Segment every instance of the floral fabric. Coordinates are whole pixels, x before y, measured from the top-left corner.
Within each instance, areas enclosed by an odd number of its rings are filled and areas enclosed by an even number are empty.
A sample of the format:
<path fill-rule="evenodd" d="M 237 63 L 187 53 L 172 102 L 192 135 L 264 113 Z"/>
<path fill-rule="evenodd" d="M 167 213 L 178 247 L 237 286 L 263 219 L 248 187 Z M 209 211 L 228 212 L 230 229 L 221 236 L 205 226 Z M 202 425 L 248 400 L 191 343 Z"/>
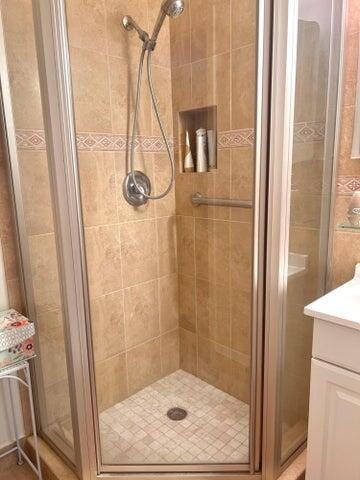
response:
<path fill-rule="evenodd" d="M 16 311 L 12 309 L 6 311 L 0 312 L 0 369 L 29 358 L 35 355 L 34 342 L 34 324 L 25 317 Z"/>

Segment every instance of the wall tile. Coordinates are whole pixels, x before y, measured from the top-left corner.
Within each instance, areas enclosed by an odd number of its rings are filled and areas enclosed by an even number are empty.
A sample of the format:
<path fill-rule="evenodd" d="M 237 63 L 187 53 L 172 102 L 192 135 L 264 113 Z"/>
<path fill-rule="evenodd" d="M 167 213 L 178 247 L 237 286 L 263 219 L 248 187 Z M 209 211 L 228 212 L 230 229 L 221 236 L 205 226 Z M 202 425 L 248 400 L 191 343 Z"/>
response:
<path fill-rule="evenodd" d="M 161 378 L 161 364 L 160 339 L 156 338 L 138 346 L 132 349 L 127 352 L 129 384 L 129 393 L 132 394 Z"/>
<path fill-rule="evenodd" d="M 202 0 L 192 0 L 190 3 L 191 27 L 191 61 L 193 62 L 210 56 L 230 51 L 230 0 L 209 0 L 205 2 Z"/>
<path fill-rule="evenodd" d="M 37 312 L 52 310 L 59 310 L 61 305 L 60 295 L 59 278 L 57 263 L 57 256 L 54 233 L 53 234 L 29 236 L 29 247 L 30 253 L 31 271 L 35 300 L 36 308 Z"/>
<path fill-rule="evenodd" d="M 114 154 L 105 152 L 79 152 L 79 168 L 81 191 L 83 218 L 85 227 L 117 223 L 116 196 L 115 165 Z"/>
<path fill-rule="evenodd" d="M 31 2 L 22 0 L 2 0 L 2 18 L 4 29 L 7 59 L 11 84 L 11 95 L 14 118 L 16 128 L 43 129 L 43 122 L 37 62 L 35 44 L 35 37 L 33 23 L 33 15 Z M 21 35 L 19 35 L 19 25 L 21 29 Z"/>
<path fill-rule="evenodd" d="M 180 349 L 180 368 L 194 375 L 197 375 L 197 339 L 195 334 L 186 329 L 181 328 L 179 329 Z"/>
<path fill-rule="evenodd" d="M 127 397 L 128 393 L 126 378 L 126 358 L 124 353 L 123 353 L 97 363 L 95 366 L 96 382 L 96 387 L 98 406 L 100 413 L 110 407 L 121 401 Z"/>
<path fill-rule="evenodd" d="M 231 0 L 231 43 L 232 49 L 235 49 L 255 43 L 256 35 L 256 9 L 257 4 L 252 0 Z"/>
<path fill-rule="evenodd" d="M 154 154 L 153 160 L 154 164 L 154 180 L 155 194 L 158 195 L 164 192 L 169 186 L 171 178 L 171 168 L 169 159 L 167 154 Z M 170 216 L 175 215 L 176 208 L 175 201 L 175 181 L 170 192 L 162 199 L 155 201 L 155 208 L 156 216 L 159 217 Z"/>
<path fill-rule="evenodd" d="M 69 391 L 69 385 L 67 379 L 64 379 L 57 383 L 52 385 L 45 389 L 47 416 L 47 420 L 50 425 L 54 423 L 71 417 L 71 413 L 70 398 L 68 393 Z"/>
<path fill-rule="evenodd" d="M 345 64 L 344 76 L 345 78 L 344 84 L 343 105 L 348 106 L 355 105 L 356 99 L 357 70 L 358 68 L 359 42 L 359 32 L 351 35 L 347 36 L 346 41 Z"/>
<path fill-rule="evenodd" d="M 251 224 L 236 222 L 232 222 L 230 230 L 231 243 L 230 248 L 230 266 L 231 282 L 232 288 L 238 289 L 238 291 L 248 292 L 251 291 L 252 247 L 251 248 L 252 236 L 252 226 Z"/>
<path fill-rule="evenodd" d="M 355 110 L 354 106 L 343 107 L 341 123 L 340 139 L 340 148 L 338 162 L 338 166 L 337 175 L 360 175 L 360 164 L 359 160 L 355 159 L 351 159 L 352 140 L 353 138 L 354 120 Z"/>
<path fill-rule="evenodd" d="M 172 90 L 173 97 L 172 99 L 174 116 L 179 111 L 185 110 L 191 107 L 191 66 L 192 65 L 188 64 L 177 67 L 172 67 Z"/>
<path fill-rule="evenodd" d="M 170 29 L 171 40 L 170 44 L 171 48 L 171 63 L 173 67 L 184 65 L 190 62 L 190 29 L 183 32 L 179 31 L 175 28 Z"/>
<path fill-rule="evenodd" d="M 251 338 L 250 340 L 251 318 L 251 293 L 240 291 L 235 284 L 231 289 L 231 348 L 244 354 L 250 354 L 250 346 Z"/>
<path fill-rule="evenodd" d="M 133 118 L 136 98 L 137 73 L 137 67 L 130 66 L 127 59 L 113 57 L 109 57 L 110 81 L 111 111 L 112 127 L 114 132 L 132 135 Z M 138 135 L 150 135 L 152 126 L 151 119 L 151 108 L 150 97 L 147 91 L 142 91 L 140 98 L 140 106 L 138 114 L 138 121 L 136 126 Z M 145 85 L 145 78 L 143 73 L 143 80 Z"/>
<path fill-rule="evenodd" d="M 360 26 L 359 28 L 360 20 L 360 8 L 358 3 L 357 0 L 349 0 L 347 8 L 347 14 L 346 31 L 347 35 L 350 35 L 354 33 L 359 32 Z"/>
<path fill-rule="evenodd" d="M 172 95 L 171 72 L 169 68 L 160 67 L 155 65 L 152 69 L 152 77 L 159 113 L 165 133 L 169 138 L 172 134 L 172 123 L 173 119 L 172 114 Z M 152 135 L 161 136 L 161 131 L 155 115 L 154 109 L 152 107 Z"/>
<path fill-rule="evenodd" d="M 21 181 L 21 187 L 23 198 L 26 227 L 28 235 L 34 235 L 46 233 L 50 233 L 54 231 L 54 223 L 52 211 L 52 201 L 50 191 L 50 183 L 46 152 L 40 151 L 19 151 L 19 161 Z"/>
<path fill-rule="evenodd" d="M 112 132 L 111 122 L 110 101 L 109 76 L 108 71 L 108 61 L 106 56 L 89 50 L 81 49 L 72 47 L 70 50 L 71 59 L 74 105 L 77 131 L 84 132 Z"/>
<path fill-rule="evenodd" d="M 161 336 L 161 350 L 162 372 L 162 376 L 168 375 L 179 369 L 180 360 L 179 357 L 179 332 L 177 328 L 176 330 L 170 331 Z"/>
<path fill-rule="evenodd" d="M 4 163 L 2 161 L 0 164 L 0 237 L 3 239 L 8 239 L 13 236 L 14 228 L 11 209 L 11 198 L 8 183 L 8 171 Z"/>
<path fill-rule="evenodd" d="M 231 331 L 230 314 L 230 293 L 228 288 L 221 285 L 216 285 L 197 278 L 196 285 L 197 315 L 197 329 L 200 336 L 209 339 L 226 346 L 230 346 L 230 335 Z"/>
<path fill-rule="evenodd" d="M 99 227 L 85 228 L 85 238 L 87 266 L 90 294 L 92 298 L 116 291 L 122 289 L 122 268 L 120 254 L 120 239 L 118 226 L 103 226 Z"/>
<path fill-rule="evenodd" d="M 80 0 L 70 0 L 66 2 L 67 12 L 67 21 L 69 40 L 70 46 L 93 50 L 102 53 L 106 50 L 106 45 L 105 0 L 92 0 L 88 1 Z"/>
<path fill-rule="evenodd" d="M 177 258 L 176 253 L 177 249 L 176 234 L 176 216 L 171 217 L 164 217 L 156 220 L 157 227 L 158 249 L 158 256 L 159 260 L 158 267 L 159 276 L 168 275 L 177 271 Z"/>
<path fill-rule="evenodd" d="M 224 286 L 229 285 L 230 277 L 230 224 L 229 222 L 197 218 L 195 221 L 195 245 L 196 267 L 196 274 L 197 278 L 204 279 L 216 284 L 220 284 Z"/>
<path fill-rule="evenodd" d="M 36 319 L 36 323 L 39 335 L 39 346 L 43 378 L 45 388 L 62 381 L 67 378 L 67 369 L 65 347 L 63 318 L 60 310 L 56 310 L 52 311 L 47 311 L 39 314 Z"/>
<path fill-rule="evenodd" d="M 195 191 L 195 183 L 194 179 L 196 174 L 188 173 L 182 174 L 176 174 L 175 188 L 176 212 L 178 215 L 191 216 L 194 214 L 194 207 L 191 201 L 191 197 Z"/>
<path fill-rule="evenodd" d="M 175 273 L 174 275 L 166 276 L 159 278 L 159 289 L 160 315 L 160 330 L 162 334 L 177 328 L 179 323 L 178 280 L 177 276 Z"/>
<path fill-rule="evenodd" d="M 144 221 L 125 224 L 121 225 L 121 250 L 123 274 L 123 282 L 125 287 L 130 286 L 153 279 L 157 277 L 157 260 L 156 237 L 156 225 L 154 220 L 145 220 Z"/>
<path fill-rule="evenodd" d="M 124 293 L 125 299 L 125 317 L 126 339 L 126 347 L 129 349 L 152 338 L 156 337 L 160 334 L 159 317 L 159 307 L 158 288 L 157 279 L 149 282 L 126 289 Z"/>
<path fill-rule="evenodd" d="M 94 349 L 94 354 L 95 362 L 99 362 L 122 352 L 125 350 L 124 312 L 124 296 L 122 291 L 118 291 L 110 294 L 95 298 L 91 300 L 91 317 L 92 337 Z"/>
<path fill-rule="evenodd" d="M 184 275 L 179 275 L 179 325 L 183 328 L 196 333 L 196 299 L 195 295 L 196 289 L 195 277 Z"/>
<path fill-rule="evenodd" d="M 179 273 L 189 275 L 195 275 L 195 226 L 194 217 L 177 216 L 177 228 L 178 250 L 178 263 Z"/>
<path fill-rule="evenodd" d="M 255 102 L 255 47 L 251 45 L 232 51 L 232 88 L 231 95 L 236 101 L 232 105 L 231 129 L 246 128 L 253 128 L 254 124 Z"/>

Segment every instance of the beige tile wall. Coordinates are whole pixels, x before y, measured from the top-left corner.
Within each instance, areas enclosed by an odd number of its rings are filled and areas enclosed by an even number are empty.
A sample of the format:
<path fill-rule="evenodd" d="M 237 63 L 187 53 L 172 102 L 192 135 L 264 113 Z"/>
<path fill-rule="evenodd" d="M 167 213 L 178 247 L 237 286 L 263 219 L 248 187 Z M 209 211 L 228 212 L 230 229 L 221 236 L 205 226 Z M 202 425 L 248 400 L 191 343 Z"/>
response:
<path fill-rule="evenodd" d="M 179 367 L 179 348 L 175 197 L 174 189 L 164 200 L 148 203 L 145 207 L 134 208 L 127 204 L 122 195 L 122 182 L 127 170 L 126 152 L 103 151 L 79 151 L 79 167 L 85 231 L 87 264 L 91 302 L 92 329 L 98 397 L 100 412 Z M 96 0 L 88 2 L 73 0 L 67 2 L 67 10 L 77 132 L 129 134 L 134 105 L 137 65 L 141 44 L 135 31 L 128 33 L 122 28 L 122 18 L 125 14 L 132 15 L 145 31 L 151 29 L 160 7 L 160 0 L 138 0 L 130 2 L 121 0 Z M 168 135 L 172 137 L 172 119 L 169 26 L 166 20 L 153 57 L 153 78 L 160 111 Z M 168 159 L 164 153 L 149 153 L 138 151 L 135 159 L 137 168 L 146 172 L 151 180 L 155 193 L 159 193 L 166 188 L 170 173 Z M 148 136 L 160 134 L 151 106 L 147 86 L 144 80 L 137 134 Z"/>
<path fill-rule="evenodd" d="M 348 176 L 360 184 L 360 159 L 351 159 L 351 150 L 353 133 L 356 95 L 356 86 L 358 66 L 360 23 L 360 12 L 359 3 L 355 0 L 349 0 L 347 13 L 345 49 L 344 85 L 340 140 L 340 148 L 338 158 L 338 181 L 341 185 L 343 178 Z M 354 274 L 355 263 L 360 262 L 360 233 L 349 231 L 340 231 L 338 225 L 347 223 L 347 211 L 350 200 L 351 190 L 346 191 L 340 190 L 336 196 L 332 259 L 332 287 L 336 287 L 352 278 Z"/>
<path fill-rule="evenodd" d="M 178 248 L 179 284 L 180 366 L 210 383 L 245 401 L 249 401 L 249 387 L 251 260 L 252 217 L 250 211 L 220 207 L 193 207 L 189 196 L 197 190 L 206 196 L 233 197 L 247 200 L 252 198 L 253 151 L 251 147 L 218 150 L 218 169 L 210 173 L 178 173 L 176 180 L 176 201 Z M 254 128 L 255 80 L 256 2 L 240 0 L 189 0 L 182 16 L 170 25 L 173 98 L 174 132 L 178 132 L 178 111 L 217 104 L 217 121 L 218 131 Z"/>

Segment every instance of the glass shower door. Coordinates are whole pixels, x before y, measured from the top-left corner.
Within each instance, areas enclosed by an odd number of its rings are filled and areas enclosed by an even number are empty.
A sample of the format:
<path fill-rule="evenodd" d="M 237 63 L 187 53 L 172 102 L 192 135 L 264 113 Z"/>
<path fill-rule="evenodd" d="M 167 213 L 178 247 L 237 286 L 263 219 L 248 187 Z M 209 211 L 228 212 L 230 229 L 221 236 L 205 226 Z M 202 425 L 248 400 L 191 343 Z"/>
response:
<path fill-rule="evenodd" d="M 289 225 L 287 289 L 285 301 L 284 347 L 281 397 L 282 407 L 281 458 L 283 463 L 305 442 L 307 435 L 308 408 L 313 320 L 303 314 L 304 307 L 326 292 L 326 274 L 328 243 L 330 234 L 329 229 L 336 115 L 341 43 L 341 1 L 305 1 L 299 0 L 298 22 L 295 103 L 294 112 Z"/>
<path fill-rule="evenodd" d="M 39 68 L 37 59 L 32 2 L 27 0 L 2 0 L 0 4 L 1 18 L 1 77 L 2 99 L 11 173 L 16 209 L 27 309 L 26 313 L 35 324 L 37 334 L 35 367 L 36 373 L 36 394 L 41 431 L 71 462 L 75 463 L 74 443 L 64 327 L 64 311 L 61 293 L 61 281 L 59 271 L 57 240 L 52 193 L 48 163 L 48 148 L 44 123 L 39 81 Z"/>
<path fill-rule="evenodd" d="M 111 1 L 95 10 L 91 4 L 70 0 L 66 3 L 77 142 L 78 162 L 89 291 L 92 353 L 100 470 L 104 472 L 145 471 L 194 471 L 249 470 L 250 419 L 252 355 L 253 247 L 253 209 L 194 205 L 190 197 L 199 192 L 204 197 L 257 201 L 253 187 L 254 165 L 256 58 L 256 2 L 247 2 L 246 15 L 239 0 L 187 0 L 181 16 L 165 19 L 153 56 L 153 81 L 166 134 L 174 148 L 176 171 L 175 185 L 167 197 L 136 207 L 127 204 L 122 193 L 123 180 L 128 172 L 138 68 L 141 43 L 135 30 L 127 31 L 122 26 L 122 18 L 128 14 L 145 30 L 151 32 L 163 2 L 142 0 L 135 2 Z M 135 168 L 147 174 L 154 194 L 162 192 L 169 183 L 170 165 L 144 79 L 139 110 L 135 151 Z M 183 150 L 187 128 L 193 150 L 195 133 L 201 127 L 217 134 L 215 168 L 204 171 L 185 172 Z"/>

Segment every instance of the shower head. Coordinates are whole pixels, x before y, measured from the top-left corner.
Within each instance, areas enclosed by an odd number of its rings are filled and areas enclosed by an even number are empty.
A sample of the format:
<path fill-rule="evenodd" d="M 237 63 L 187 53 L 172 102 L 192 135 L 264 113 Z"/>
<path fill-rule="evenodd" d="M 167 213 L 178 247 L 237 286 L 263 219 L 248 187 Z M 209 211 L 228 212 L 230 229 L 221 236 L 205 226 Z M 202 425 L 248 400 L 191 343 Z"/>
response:
<path fill-rule="evenodd" d="M 151 40 L 152 48 L 155 48 L 156 41 L 159 33 L 161 29 L 163 23 L 167 15 L 168 17 L 174 18 L 178 17 L 183 11 L 185 7 L 185 3 L 184 0 L 164 0 L 161 6 L 160 12 L 156 21 L 153 32 L 151 36 Z"/>
<path fill-rule="evenodd" d="M 161 6 L 161 10 L 167 15 L 173 18 L 174 18 L 180 15 L 183 11 L 185 6 L 183 0 L 164 0 Z"/>

